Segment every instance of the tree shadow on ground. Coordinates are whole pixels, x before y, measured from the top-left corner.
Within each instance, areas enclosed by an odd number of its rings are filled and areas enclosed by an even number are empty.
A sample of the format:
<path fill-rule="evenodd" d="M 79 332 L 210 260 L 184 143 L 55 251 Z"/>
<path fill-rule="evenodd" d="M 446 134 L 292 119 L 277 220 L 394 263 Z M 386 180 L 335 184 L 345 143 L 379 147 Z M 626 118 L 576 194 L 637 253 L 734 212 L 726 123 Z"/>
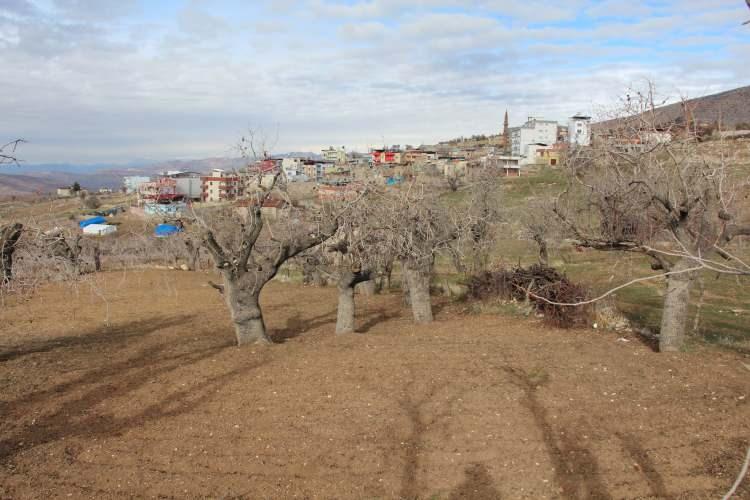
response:
<path fill-rule="evenodd" d="M 619 433 L 615 434 L 620 440 L 624 448 L 646 478 L 652 493 L 657 498 L 670 498 L 665 485 L 663 478 L 656 469 L 652 459 L 634 435 Z"/>
<path fill-rule="evenodd" d="M 464 499 L 479 500 L 496 500 L 502 498 L 499 492 L 496 488 L 487 468 L 484 464 L 473 464 L 465 469 L 465 480 L 455 489 L 451 493 L 448 498 L 450 500 L 460 500 Z"/>
<path fill-rule="evenodd" d="M 321 326 L 335 322 L 336 309 L 311 318 L 303 318 L 299 311 L 296 311 L 287 319 L 285 328 L 278 330 L 272 330 L 269 335 L 274 343 L 282 343 L 289 339 L 294 338 L 306 332 Z"/>
<path fill-rule="evenodd" d="M 390 314 L 384 309 L 380 309 L 372 316 L 355 331 L 358 333 L 367 333 L 371 329 L 378 324 L 400 316 L 400 312 L 396 311 Z"/>
<path fill-rule="evenodd" d="M 190 315 L 181 315 L 176 317 L 166 318 L 148 318 L 111 326 L 103 326 L 95 328 L 88 332 L 77 335 L 70 335 L 42 341 L 33 341 L 12 347 L 6 350 L 0 351 L 0 362 L 6 362 L 27 355 L 39 353 L 47 353 L 59 349 L 81 347 L 87 348 L 92 347 L 106 347 L 124 343 L 134 338 L 143 337 L 158 330 L 190 323 L 196 316 Z"/>
<path fill-rule="evenodd" d="M 198 349 L 193 342 L 184 344 L 169 338 L 159 343 L 149 342 L 132 356 L 116 358 L 117 362 L 109 362 L 119 350 L 127 348 L 127 341 L 167 328 L 189 324 L 191 316 L 181 316 L 165 319 L 140 320 L 109 328 L 101 328 L 78 337 L 66 337 L 62 343 L 58 340 L 24 349 L 18 348 L 13 353 L 50 352 L 61 347 L 75 348 L 56 354 L 64 364 L 67 357 L 74 358 L 84 356 L 86 360 L 101 365 L 67 381 L 0 403 L 0 411 L 6 423 L 0 435 L 0 463 L 6 462 L 19 454 L 40 446 L 74 437 L 110 437 L 160 419 L 174 417 L 193 410 L 213 397 L 225 383 L 266 363 L 265 359 L 255 363 L 250 362 L 239 367 L 211 377 L 200 379 L 177 390 L 162 387 L 161 394 L 138 392 L 148 385 L 183 367 L 195 365 L 230 347 L 228 343 L 217 343 Z M 126 400 L 132 401 L 125 411 L 127 415 L 107 414 L 105 408 L 115 406 L 110 402 Z M 36 416 L 30 422 L 29 415 Z"/>
<path fill-rule="evenodd" d="M 397 443 L 395 448 L 403 451 L 403 466 L 401 474 L 401 486 L 399 498 L 410 499 L 419 497 L 420 486 L 418 477 L 427 430 L 434 427 L 440 420 L 450 415 L 453 410 L 453 404 L 462 396 L 461 392 L 453 394 L 445 400 L 442 411 L 429 414 L 428 406 L 437 401 L 437 395 L 446 388 L 447 384 L 434 385 L 433 383 L 428 383 L 421 397 L 415 398 L 415 386 L 419 381 L 415 376 L 413 370 L 409 367 L 410 377 L 404 386 L 403 397 L 398 400 L 398 404 L 409 421 L 411 432 L 406 436 L 393 436 Z"/>
<path fill-rule="evenodd" d="M 523 403 L 528 409 L 542 434 L 543 441 L 554 467 L 555 479 L 564 497 L 573 498 L 608 499 L 611 497 L 602 480 L 599 465 L 594 454 L 587 448 L 581 445 L 585 440 L 575 428 L 566 427 L 564 433 L 556 432 L 550 422 L 546 410 L 537 397 L 537 388 L 541 383 L 538 378 L 526 373 L 522 370 L 511 367 L 503 367 L 504 371 L 510 376 L 511 382 L 523 391 L 525 396 Z"/>
<path fill-rule="evenodd" d="M 18 454 L 40 446 L 74 437 L 91 438 L 117 436 L 130 429 L 139 427 L 151 422 L 180 415 L 193 410 L 213 397 L 222 386 L 234 378 L 243 375 L 265 363 L 264 359 L 195 382 L 177 390 L 166 389 L 152 402 L 153 396 L 137 394 L 139 390 L 169 373 L 186 366 L 192 366 L 215 355 L 229 346 L 223 345 L 174 353 L 176 349 L 173 342 L 164 342 L 156 345 L 150 344 L 132 356 L 88 371 L 76 378 L 4 403 L 0 407 L 8 423 L 0 438 L 0 463 L 6 462 Z M 128 415 L 107 414 L 99 408 L 111 407 L 108 402 L 130 398 L 135 409 Z M 168 320 L 147 322 L 153 327 L 151 331 L 184 321 L 181 317 Z M 129 328 L 136 328 L 142 322 L 133 322 L 118 328 L 123 332 Z M 29 423 L 28 415 L 35 415 L 35 419 Z M 122 333 L 124 339 L 135 336 Z M 95 338 L 97 334 L 92 333 L 86 338 Z M 78 346 L 89 345 L 78 342 Z M 120 347 L 116 344 L 107 347 Z"/>

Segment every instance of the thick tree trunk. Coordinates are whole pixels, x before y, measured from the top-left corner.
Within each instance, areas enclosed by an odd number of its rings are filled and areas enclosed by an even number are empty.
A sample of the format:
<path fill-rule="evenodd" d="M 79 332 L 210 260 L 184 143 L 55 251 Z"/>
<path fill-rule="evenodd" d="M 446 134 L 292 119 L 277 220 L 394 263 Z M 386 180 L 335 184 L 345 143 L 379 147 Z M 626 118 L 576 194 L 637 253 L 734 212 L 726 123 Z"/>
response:
<path fill-rule="evenodd" d="M 377 290 L 376 284 L 374 280 L 368 280 L 360 283 L 356 288 L 362 294 L 367 296 L 371 296 L 376 294 Z"/>
<path fill-rule="evenodd" d="M 672 352 L 679 351 L 683 348 L 686 334 L 688 315 L 688 309 L 690 301 L 690 290 L 694 277 L 692 272 L 683 272 L 676 274 L 672 274 L 667 277 L 666 293 L 664 301 L 659 339 L 659 352 Z M 691 261 L 684 259 L 679 261 L 670 271 L 683 271 L 691 267 Z"/>
<path fill-rule="evenodd" d="M 404 268 L 404 272 L 409 291 L 409 295 L 414 321 L 418 323 L 427 323 L 432 322 L 433 318 L 430 293 L 430 274 L 429 270 L 410 267 L 408 264 Z"/>
<path fill-rule="evenodd" d="M 539 262 L 545 266 L 548 266 L 549 262 L 549 258 L 546 240 L 540 236 L 535 236 L 534 239 L 538 245 L 539 253 Z"/>
<path fill-rule="evenodd" d="M 200 254 L 200 246 L 195 245 L 192 241 L 186 239 L 185 244 L 187 252 L 187 262 L 188 270 L 192 271 L 196 271 L 198 270 Z"/>
<path fill-rule="evenodd" d="M 100 247 L 98 243 L 97 242 L 94 246 L 93 251 L 93 255 L 95 272 L 100 272 L 101 270 L 101 252 Z"/>
<path fill-rule="evenodd" d="M 16 245 L 21 235 L 23 227 L 21 223 L 17 223 L 0 228 L 0 278 L 5 285 L 10 282 L 12 278 L 13 255 L 15 251 Z"/>
<path fill-rule="evenodd" d="M 336 334 L 345 334 L 354 332 L 355 303 L 354 300 L 354 286 L 339 286 L 336 329 Z"/>
<path fill-rule="evenodd" d="M 371 274 L 367 271 L 362 271 L 354 272 L 345 269 L 338 272 L 338 286 L 339 294 L 337 312 L 336 334 L 342 334 L 353 333 L 355 324 L 355 307 L 354 294 L 355 288 L 358 284 L 371 282 L 369 279 Z"/>
<path fill-rule="evenodd" d="M 226 302 L 230 310 L 232 320 L 235 326 L 236 337 L 238 346 L 256 343 L 270 343 L 271 339 L 267 335 L 264 321 L 259 303 L 259 293 L 253 293 L 239 288 L 236 282 L 225 279 L 224 286 L 224 294 Z"/>

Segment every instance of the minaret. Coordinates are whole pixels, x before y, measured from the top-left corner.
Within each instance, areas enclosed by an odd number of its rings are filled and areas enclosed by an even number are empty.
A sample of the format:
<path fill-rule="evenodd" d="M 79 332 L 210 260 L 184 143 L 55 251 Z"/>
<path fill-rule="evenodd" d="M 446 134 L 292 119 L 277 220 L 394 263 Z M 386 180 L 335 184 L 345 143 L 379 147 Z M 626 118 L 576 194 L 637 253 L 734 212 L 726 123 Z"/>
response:
<path fill-rule="evenodd" d="M 505 152 L 508 152 L 510 148 L 509 127 L 509 121 L 507 108 L 504 115 L 503 130 L 503 143 Z"/>

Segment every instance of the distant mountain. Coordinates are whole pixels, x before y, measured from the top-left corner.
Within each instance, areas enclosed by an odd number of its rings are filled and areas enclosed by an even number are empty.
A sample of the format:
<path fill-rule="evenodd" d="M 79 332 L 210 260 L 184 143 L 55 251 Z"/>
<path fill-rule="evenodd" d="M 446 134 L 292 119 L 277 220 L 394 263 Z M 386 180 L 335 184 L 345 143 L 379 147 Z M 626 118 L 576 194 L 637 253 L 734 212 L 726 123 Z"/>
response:
<path fill-rule="evenodd" d="M 141 175 L 150 176 L 169 171 L 186 171 L 206 173 L 215 168 L 230 170 L 245 166 L 246 160 L 242 158 L 227 158 L 217 157 L 191 160 L 172 160 L 156 162 L 141 160 L 120 164 L 89 164 L 85 165 L 65 164 L 23 164 L 4 167 L 0 174 L 0 196 L 19 195 L 54 192 L 57 187 L 68 186 L 77 181 L 84 189 L 96 190 L 102 187 L 116 189 L 122 186 L 122 177 L 132 175 Z M 317 154 L 303 153 L 286 153 L 273 156 L 278 157 L 300 156 L 316 158 Z"/>
<path fill-rule="evenodd" d="M 47 179 L 33 176 L 23 175 L 11 175 L 0 173 L 0 198 L 9 196 L 18 195 L 33 194 L 38 192 L 42 194 L 55 191 L 59 184 L 58 179 Z"/>

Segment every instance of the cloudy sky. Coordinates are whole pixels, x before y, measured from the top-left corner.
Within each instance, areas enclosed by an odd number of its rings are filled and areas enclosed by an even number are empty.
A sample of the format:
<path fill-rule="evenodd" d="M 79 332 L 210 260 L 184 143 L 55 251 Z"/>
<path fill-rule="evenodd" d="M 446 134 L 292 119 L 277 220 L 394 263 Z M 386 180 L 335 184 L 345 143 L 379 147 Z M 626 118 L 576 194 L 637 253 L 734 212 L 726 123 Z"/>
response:
<path fill-rule="evenodd" d="M 26 138 L 21 154 L 27 162 L 122 162 L 135 159 L 195 158 L 233 155 L 232 146 L 247 128 L 264 129 L 276 151 L 317 150 L 329 144 L 361 149 L 377 144 L 419 144 L 473 133 L 497 133 L 506 107 L 514 126 L 530 114 L 561 120 L 576 112 L 594 112 L 624 92 L 626 86 L 653 79 L 662 94 L 697 96 L 750 84 L 750 26 L 739 26 L 750 14 L 743 0 L 575 0 L 557 1 L 527 0 L 265 0 L 0 0 L 0 139 Z"/>

